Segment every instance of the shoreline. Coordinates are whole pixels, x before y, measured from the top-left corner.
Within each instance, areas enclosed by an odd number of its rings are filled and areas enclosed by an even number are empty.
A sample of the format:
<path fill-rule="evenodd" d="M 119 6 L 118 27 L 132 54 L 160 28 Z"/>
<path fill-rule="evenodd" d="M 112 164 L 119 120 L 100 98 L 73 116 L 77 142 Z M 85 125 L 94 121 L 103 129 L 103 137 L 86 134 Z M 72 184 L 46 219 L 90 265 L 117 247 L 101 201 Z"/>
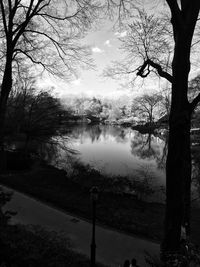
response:
<path fill-rule="evenodd" d="M 66 177 L 66 172 L 51 166 L 47 165 L 36 170 L 17 172 L 10 172 L 0 175 L 0 183 L 13 189 L 26 194 L 34 198 L 60 210 L 87 221 L 91 221 L 91 204 L 89 191 L 92 186 L 97 186 L 104 183 L 106 178 L 102 176 L 98 177 L 99 174 L 92 171 L 88 174 L 86 169 L 81 169 L 82 176 L 81 178 L 77 175 L 80 181 L 76 181 L 77 176 L 72 178 Z M 163 214 L 164 206 L 163 204 L 155 203 L 147 203 L 125 193 L 118 194 L 120 193 L 107 192 L 102 190 L 99 197 L 97 215 L 97 223 L 103 227 L 124 233 L 130 235 L 136 236 L 148 240 L 159 242 L 162 229 L 157 222 L 157 218 L 156 214 Z M 152 224 L 156 229 L 152 233 L 151 226 Z M 154 219 L 149 221 L 149 217 Z M 161 224 L 162 219 L 159 219 Z"/>
<path fill-rule="evenodd" d="M 73 177 L 68 177 L 66 172 L 55 167 L 45 164 L 27 171 L 15 172 L 8 172 L 0 175 L 0 183 L 13 189 L 19 191 L 61 211 L 89 222 L 91 221 L 91 204 L 89 191 L 92 186 L 104 185 L 106 181 L 106 177 L 101 175 L 93 170 L 86 167 L 81 166 L 78 173 Z M 108 192 L 101 190 L 97 208 L 97 221 L 100 226 L 126 234 L 138 237 L 158 243 L 162 240 L 165 205 L 158 203 L 148 203 L 137 199 L 133 196 L 127 194 L 112 192 Z M 193 232 L 192 239 L 195 243 L 200 244 L 200 231 L 199 227 L 200 221 L 200 213 L 198 208 L 192 210 L 192 226 Z"/>
<path fill-rule="evenodd" d="M 33 199 L 46 205 L 59 211 L 76 218 L 89 223 L 91 223 L 93 222 L 89 219 L 85 217 L 82 217 L 76 214 L 69 212 L 62 208 L 57 206 L 51 202 L 43 200 L 31 194 L 26 193 L 22 191 L 20 191 L 14 188 L 9 187 L 4 184 L 1 183 L 0 188 L 1 186 L 5 188 L 7 189 L 5 190 L 12 191 L 10 192 L 15 191 Z M 100 222 L 96 221 L 96 225 L 101 227 L 102 228 L 110 230 L 116 232 L 124 234 L 130 236 L 153 242 L 157 244 L 161 244 L 160 243 L 158 240 L 154 240 L 150 238 L 142 236 L 143 237 L 136 235 L 138 234 L 130 233 L 129 232 L 114 228 L 105 224 L 103 224 Z"/>

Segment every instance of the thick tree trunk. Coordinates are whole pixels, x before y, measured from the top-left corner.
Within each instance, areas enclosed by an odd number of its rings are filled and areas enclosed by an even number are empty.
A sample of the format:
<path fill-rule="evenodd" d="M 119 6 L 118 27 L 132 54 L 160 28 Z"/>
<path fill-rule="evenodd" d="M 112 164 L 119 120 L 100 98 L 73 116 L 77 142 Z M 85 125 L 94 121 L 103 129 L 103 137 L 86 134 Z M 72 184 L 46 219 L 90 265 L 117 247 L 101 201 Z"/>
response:
<path fill-rule="evenodd" d="M 190 194 L 191 172 L 191 164 L 190 141 L 190 119 L 187 117 L 183 118 L 175 125 L 171 122 L 170 128 L 168 148 L 168 152 L 166 168 L 166 209 L 165 226 L 165 230 L 164 249 L 167 251 L 178 251 L 180 247 L 181 231 L 181 226 L 185 226 L 185 223 L 190 224 Z"/>
<path fill-rule="evenodd" d="M 7 102 L 9 95 L 10 92 L 12 88 L 12 58 L 10 54 L 8 57 L 7 55 L 7 60 L 6 62 L 4 74 L 1 87 L 0 100 L 0 171 L 5 170 L 6 168 L 6 155 L 4 149 L 5 128 L 6 111 L 7 107 Z"/>
<path fill-rule="evenodd" d="M 187 36 L 180 32 L 176 37 L 175 51 L 174 55 L 173 66 L 172 101 L 171 109 L 170 113 L 169 132 L 168 153 L 166 167 L 166 204 L 165 227 L 163 246 L 165 252 L 171 251 L 172 252 L 176 252 L 180 250 L 181 230 L 181 226 L 185 226 L 186 222 L 190 226 L 190 198 L 191 176 L 191 162 L 190 139 L 190 127 L 191 117 L 189 103 L 187 98 L 188 82 L 188 75 L 190 68 L 190 63 L 189 59 L 190 55 L 190 39 L 187 43 Z"/>

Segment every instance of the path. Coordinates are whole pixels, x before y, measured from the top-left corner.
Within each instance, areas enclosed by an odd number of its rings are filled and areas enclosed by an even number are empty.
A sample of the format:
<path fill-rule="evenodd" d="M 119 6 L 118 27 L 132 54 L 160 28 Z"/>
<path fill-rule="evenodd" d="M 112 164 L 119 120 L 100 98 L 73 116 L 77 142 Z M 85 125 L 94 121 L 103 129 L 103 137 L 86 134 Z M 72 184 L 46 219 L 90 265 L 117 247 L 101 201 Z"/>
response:
<path fill-rule="evenodd" d="M 40 225 L 50 230 L 61 231 L 68 237 L 71 239 L 74 249 L 88 256 L 90 256 L 91 233 L 92 227 L 90 223 L 78 218 L 74 217 L 49 206 L 21 193 L 12 190 L 14 193 L 11 201 L 6 204 L 6 209 L 11 209 L 18 212 L 16 216 L 12 219 L 14 223 Z M 147 266 L 144 260 L 144 250 L 150 253 L 155 254 L 159 252 L 159 245 L 155 243 L 135 237 L 120 233 L 112 230 L 97 226 L 96 231 L 96 243 L 97 247 L 96 252 L 97 260 L 110 266 L 117 267 L 124 262 L 125 259 L 131 259 L 132 257 L 136 257 L 141 267 Z"/>

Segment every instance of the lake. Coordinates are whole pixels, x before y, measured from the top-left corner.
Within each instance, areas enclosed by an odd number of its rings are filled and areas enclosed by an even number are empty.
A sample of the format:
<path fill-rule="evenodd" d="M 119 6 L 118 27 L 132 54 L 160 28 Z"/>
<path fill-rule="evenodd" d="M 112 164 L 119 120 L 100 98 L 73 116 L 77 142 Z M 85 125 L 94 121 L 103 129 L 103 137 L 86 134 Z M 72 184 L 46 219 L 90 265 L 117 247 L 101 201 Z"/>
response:
<path fill-rule="evenodd" d="M 68 145 L 73 149 L 79 152 L 77 156 L 81 162 L 92 165 L 94 167 L 104 173 L 112 175 L 133 176 L 136 171 L 142 171 L 151 174 L 154 178 L 156 183 L 163 185 L 165 184 L 165 173 L 166 143 L 165 138 L 160 138 L 152 134 L 141 134 L 137 131 L 135 131 L 130 128 L 125 128 L 120 126 L 106 125 L 99 125 L 82 124 L 78 125 L 68 126 L 66 134 L 69 138 Z"/>
<path fill-rule="evenodd" d="M 66 130 L 67 146 L 79 152 L 76 156 L 82 163 L 89 164 L 103 173 L 114 175 L 128 176 L 134 179 L 139 172 L 142 178 L 147 178 L 157 193 L 152 196 L 149 200 L 163 202 L 165 198 L 165 194 L 160 189 L 165 187 L 165 166 L 167 151 L 167 143 L 166 138 L 162 135 L 146 134 L 142 134 L 130 128 L 114 125 L 100 125 L 78 124 L 76 125 L 68 125 Z M 194 199 L 199 195 L 199 172 L 200 168 L 199 164 L 200 160 L 200 151 L 198 146 L 192 154 L 193 174 L 194 182 L 192 186 L 192 193 Z M 66 165 L 66 156 L 64 152 L 60 154 L 63 161 Z"/>
<path fill-rule="evenodd" d="M 90 165 L 101 172 L 110 176 L 120 176 L 123 178 L 125 175 L 131 179 L 145 180 L 156 193 L 148 200 L 163 202 L 165 198 L 163 191 L 165 187 L 165 166 L 167 150 L 167 144 L 166 139 L 163 135 L 147 134 L 142 134 L 128 127 L 124 127 L 116 125 L 112 125 L 68 124 L 59 136 L 56 137 L 56 142 L 49 143 L 49 137 L 46 141 L 38 142 L 37 140 L 33 141 L 29 144 L 29 151 L 36 150 L 38 154 L 50 163 L 62 169 L 70 170 L 71 162 L 79 160 L 82 163 Z M 193 199 L 197 199 L 198 205 L 200 204 L 198 200 L 200 195 L 200 146 L 196 139 L 192 140 L 192 179 L 193 177 L 192 191 Z M 23 142 L 19 141 L 11 144 L 10 148 L 18 148 L 23 147 Z M 67 152 L 69 148 L 77 152 L 74 156 Z"/>

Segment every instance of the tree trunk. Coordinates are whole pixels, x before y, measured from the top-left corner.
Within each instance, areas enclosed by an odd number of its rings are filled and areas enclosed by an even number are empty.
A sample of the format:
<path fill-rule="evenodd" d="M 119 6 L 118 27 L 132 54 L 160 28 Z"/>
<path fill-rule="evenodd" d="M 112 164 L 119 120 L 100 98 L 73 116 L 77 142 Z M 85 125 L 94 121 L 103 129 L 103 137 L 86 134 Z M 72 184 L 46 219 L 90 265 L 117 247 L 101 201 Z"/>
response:
<path fill-rule="evenodd" d="M 163 244 L 163 248 L 165 252 L 172 252 L 176 253 L 180 249 L 181 231 L 181 226 L 185 226 L 186 223 L 190 225 L 190 199 L 191 177 L 191 161 L 190 138 L 190 127 L 191 117 L 189 103 L 187 98 L 188 82 L 188 76 L 190 68 L 190 60 L 189 62 L 190 52 L 191 40 L 187 41 L 188 37 L 182 32 L 177 34 L 175 40 L 175 49 L 173 63 L 172 67 L 173 69 L 172 98 L 169 126 L 169 132 L 168 153 L 166 165 L 166 203 L 165 226 L 165 230 Z"/>
<path fill-rule="evenodd" d="M 0 100 L 0 171 L 2 171 L 6 169 L 6 154 L 4 150 L 4 146 L 5 128 L 5 122 L 6 116 L 7 102 L 9 95 L 10 92 L 12 88 L 12 57 L 13 56 L 9 55 L 7 57 L 4 74 L 1 87 Z"/>
<path fill-rule="evenodd" d="M 166 168 L 166 209 L 165 226 L 165 230 L 164 249 L 167 251 L 178 251 L 180 246 L 181 232 L 181 226 L 185 226 L 185 222 L 186 223 L 190 224 L 190 194 L 191 172 L 191 163 L 190 140 L 190 119 L 185 117 L 185 121 L 181 124 L 181 119 L 180 124 L 172 125 L 174 123 L 170 123 L 170 128 L 168 148 L 168 152 Z"/>

